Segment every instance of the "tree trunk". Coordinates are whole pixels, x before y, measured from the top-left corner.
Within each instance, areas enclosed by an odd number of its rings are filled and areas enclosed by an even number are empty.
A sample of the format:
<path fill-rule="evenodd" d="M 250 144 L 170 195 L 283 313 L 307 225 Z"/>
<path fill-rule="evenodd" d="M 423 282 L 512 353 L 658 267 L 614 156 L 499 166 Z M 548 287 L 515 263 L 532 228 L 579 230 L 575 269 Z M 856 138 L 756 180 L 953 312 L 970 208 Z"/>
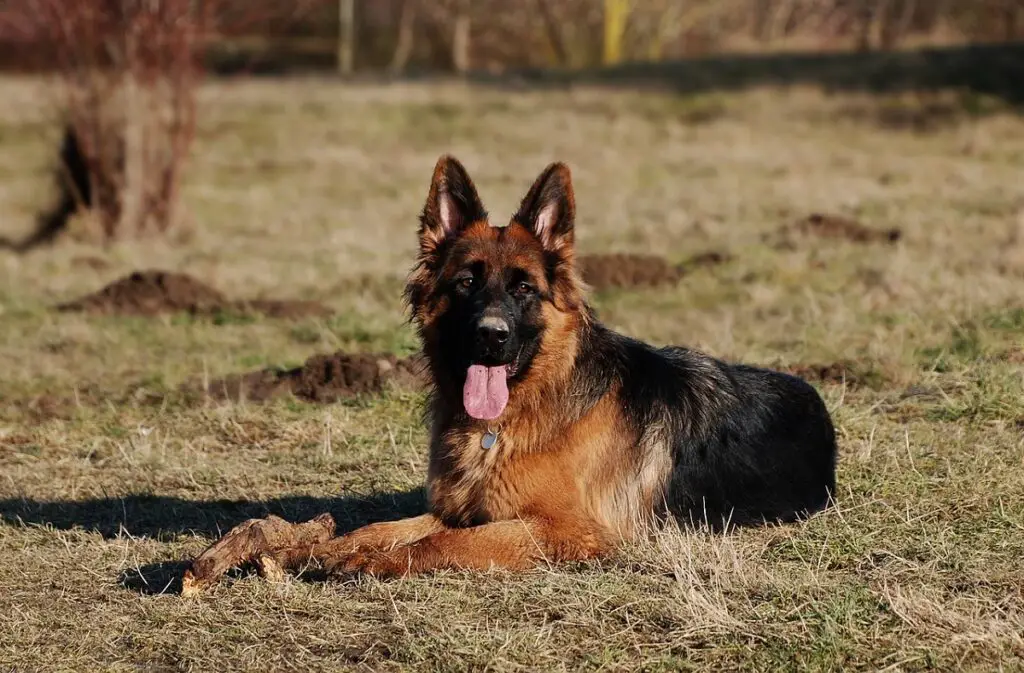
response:
<path fill-rule="evenodd" d="M 355 42 L 355 0 L 339 0 L 339 34 L 337 60 L 338 72 L 347 76 L 353 72 L 354 64 Z"/>
<path fill-rule="evenodd" d="M 469 71 L 471 64 L 470 58 L 471 36 L 471 21 L 467 11 L 463 10 L 458 13 L 454 20 L 452 43 L 452 62 L 454 70 L 458 73 L 463 74 Z"/>
<path fill-rule="evenodd" d="M 603 61 L 604 65 L 614 65 L 621 62 L 624 33 L 629 10 L 628 0 L 604 0 L 604 30 Z"/>
<path fill-rule="evenodd" d="M 772 37 L 771 32 L 774 0 L 757 0 L 753 12 L 753 26 L 752 31 L 754 39 L 763 42 L 770 42 Z"/>
<path fill-rule="evenodd" d="M 1019 4 L 1008 1 L 1004 11 L 1004 39 L 1011 42 L 1017 38 L 1017 29 L 1019 13 L 1021 8 Z"/>
<path fill-rule="evenodd" d="M 406 68 L 414 46 L 415 38 L 416 12 L 415 0 L 404 0 L 401 7 L 396 45 L 390 66 L 391 73 L 400 73 Z"/>
<path fill-rule="evenodd" d="M 536 5 L 539 13 L 544 25 L 550 47 L 556 59 L 558 66 L 564 67 L 569 65 L 570 58 L 558 22 L 554 16 L 548 3 L 549 0 L 536 0 Z"/>
<path fill-rule="evenodd" d="M 907 13 L 913 11 L 913 0 L 896 0 L 896 2 L 887 2 L 882 8 L 883 14 L 880 18 L 880 44 L 883 49 L 889 50 L 894 49 L 905 32 L 904 26 L 909 22 Z"/>
<path fill-rule="evenodd" d="M 110 223 L 116 228 L 107 232 L 108 237 L 113 237 L 116 231 L 126 232 L 133 228 L 136 234 L 142 233 L 146 222 L 145 204 L 148 188 L 146 158 L 144 145 L 147 133 L 146 123 L 150 120 L 149 111 L 143 109 L 146 103 L 144 99 L 147 93 L 129 67 L 124 74 L 123 85 L 124 106 L 125 112 L 122 121 L 125 152 L 124 165 L 120 188 L 121 199 L 120 222 Z"/>
<path fill-rule="evenodd" d="M 859 23 L 858 27 L 857 50 L 861 52 L 867 52 L 871 51 L 872 43 L 872 37 L 876 12 L 876 0 L 861 0 L 858 15 Z"/>

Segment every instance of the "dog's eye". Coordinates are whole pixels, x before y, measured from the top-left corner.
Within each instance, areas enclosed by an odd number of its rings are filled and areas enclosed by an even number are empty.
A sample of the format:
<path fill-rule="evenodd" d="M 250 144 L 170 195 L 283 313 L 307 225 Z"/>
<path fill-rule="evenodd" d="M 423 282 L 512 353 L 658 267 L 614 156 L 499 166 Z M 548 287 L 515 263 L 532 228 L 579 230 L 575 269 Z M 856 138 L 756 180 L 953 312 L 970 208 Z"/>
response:
<path fill-rule="evenodd" d="M 472 288 L 475 282 L 473 276 L 467 276 L 457 280 L 458 286 L 463 289 L 468 290 Z"/>
<path fill-rule="evenodd" d="M 531 285 L 525 282 L 521 282 L 517 284 L 515 290 L 515 294 L 520 297 L 525 297 L 529 295 L 534 291 Z"/>

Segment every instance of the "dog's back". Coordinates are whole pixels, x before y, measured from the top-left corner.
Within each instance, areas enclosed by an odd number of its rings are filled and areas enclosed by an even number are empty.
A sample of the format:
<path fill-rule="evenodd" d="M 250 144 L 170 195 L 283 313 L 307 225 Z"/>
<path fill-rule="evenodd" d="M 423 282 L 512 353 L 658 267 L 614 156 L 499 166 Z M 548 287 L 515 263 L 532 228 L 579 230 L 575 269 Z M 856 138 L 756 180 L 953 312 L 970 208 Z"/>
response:
<path fill-rule="evenodd" d="M 836 442 L 833 425 L 821 397 L 808 383 L 786 374 L 739 365 L 716 363 L 732 379 L 731 401 L 700 437 L 678 436 L 674 444 L 674 470 L 669 489 L 673 511 L 691 521 L 703 522 L 713 527 L 729 523 L 737 525 L 792 521 L 827 507 L 835 489 Z"/>
<path fill-rule="evenodd" d="M 791 521 L 826 507 L 835 489 L 836 441 L 830 416 L 819 394 L 805 381 L 782 373 L 741 365 L 730 365 L 693 351 L 675 347 L 658 349 L 617 334 L 595 323 L 588 347 L 579 354 L 577 377 L 592 377 L 591 383 L 577 382 L 579 390 L 615 390 L 624 413 L 622 417 L 635 437 L 638 454 L 631 459 L 640 464 L 666 464 L 650 452 L 669 452 L 671 469 L 663 484 L 663 505 L 686 523 L 707 524 L 717 529 L 723 525 Z"/>

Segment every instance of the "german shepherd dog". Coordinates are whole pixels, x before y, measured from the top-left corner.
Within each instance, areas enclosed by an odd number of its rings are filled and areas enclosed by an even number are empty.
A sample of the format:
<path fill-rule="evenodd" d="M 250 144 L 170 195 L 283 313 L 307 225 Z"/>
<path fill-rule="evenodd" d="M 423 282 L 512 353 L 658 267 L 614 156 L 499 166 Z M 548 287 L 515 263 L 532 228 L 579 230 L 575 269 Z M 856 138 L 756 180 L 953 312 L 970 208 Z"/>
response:
<path fill-rule="evenodd" d="M 732 525 L 793 521 L 827 507 L 835 488 L 836 443 L 832 422 L 822 399 L 809 384 L 792 376 L 742 365 L 729 365 L 685 348 L 656 348 L 616 333 L 601 324 L 585 300 L 583 286 L 574 263 L 574 197 L 569 168 L 556 162 L 540 174 L 507 227 L 493 227 L 469 176 L 458 160 L 444 155 L 436 165 L 419 229 L 420 253 L 405 290 L 434 387 L 427 411 L 432 428 L 427 482 L 429 513 L 418 517 L 369 525 L 313 550 L 330 570 L 393 576 L 445 568 L 484 569 L 495 567 L 523 570 L 539 563 L 585 559 L 601 555 L 668 517 L 717 529 Z"/>

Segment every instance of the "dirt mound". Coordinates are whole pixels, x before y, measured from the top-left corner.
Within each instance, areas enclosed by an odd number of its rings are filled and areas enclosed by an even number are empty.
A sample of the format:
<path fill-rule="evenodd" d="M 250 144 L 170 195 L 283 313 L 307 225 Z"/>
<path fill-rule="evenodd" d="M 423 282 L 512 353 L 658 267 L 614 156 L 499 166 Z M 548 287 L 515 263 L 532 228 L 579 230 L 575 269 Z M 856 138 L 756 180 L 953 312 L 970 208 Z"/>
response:
<path fill-rule="evenodd" d="M 728 255 L 713 251 L 700 254 L 681 264 L 673 265 L 663 258 L 655 255 L 629 254 L 600 254 L 584 255 L 578 258 L 577 263 L 585 282 L 596 290 L 615 288 L 653 287 L 675 284 L 690 271 L 698 268 L 718 265 L 728 260 Z"/>
<path fill-rule="evenodd" d="M 216 290 L 185 274 L 160 271 L 137 271 L 114 282 L 97 292 L 58 306 L 59 311 L 73 311 L 104 315 L 129 315 L 150 317 L 162 314 L 186 312 L 195 315 L 210 315 L 222 313 L 261 314 L 271 317 L 286 318 L 330 315 L 330 309 L 318 303 L 307 301 L 248 300 L 231 302 Z"/>
<path fill-rule="evenodd" d="M 289 370 L 268 369 L 232 376 L 210 383 L 205 391 L 203 385 L 194 383 L 185 385 L 186 392 L 204 392 L 215 399 L 240 400 L 262 402 L 287 393 L 311 402 L 327 403 L 360 395 L 378 393 L 390 385 L 408 389 L 419 389 L 425 386 L 422 361 L 419 357 L 401 358 L 386 353 L 354 354 L 337 352 L 329 355 L 316 355 L 307 360 L 301 367 Z"/>
<path fill-rule="evenodd" d="M 788 241 L 790 234 L 794 233 L 805 236 L 816 236 L 824 238 L 845 240 L 857 243 L 883 243 L 894 244 L 902 238 L 902 230 L 898 228 L 886 230 L 879 230 L 873 229 L 853 219 L 839 215 L 814 213 L 790 225 L 784 227 L 778 232 L 784 242 Z"/>
<path fill-rule="evenodd" d="M 289 319 L 308 317 L 324 317 L 332 315 L 333 311 L 319 302 L 302 300 L 265 300 L 255 299 L 232 302 L 224 310 L 228 312 L 234 312 L 246 314 L 259 314 L 270 318 Z"/>

